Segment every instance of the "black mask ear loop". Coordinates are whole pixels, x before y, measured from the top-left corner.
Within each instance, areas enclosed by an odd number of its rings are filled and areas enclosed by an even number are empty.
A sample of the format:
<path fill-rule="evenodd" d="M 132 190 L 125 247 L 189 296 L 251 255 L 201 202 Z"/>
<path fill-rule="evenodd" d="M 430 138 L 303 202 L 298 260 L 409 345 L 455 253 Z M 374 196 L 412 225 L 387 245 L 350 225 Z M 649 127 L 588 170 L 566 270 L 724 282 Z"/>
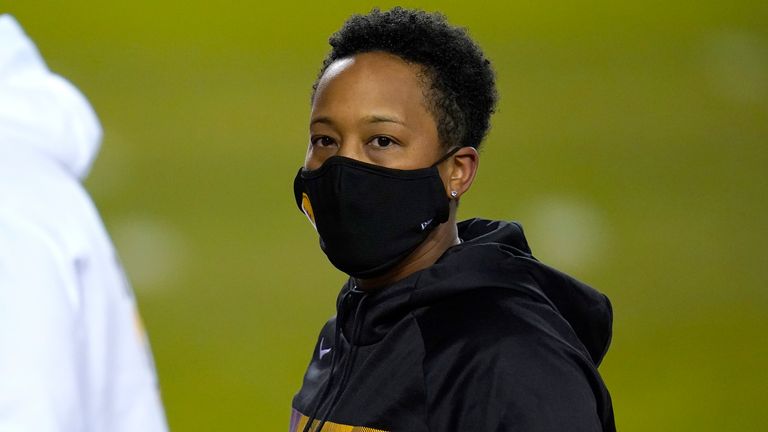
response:
<path fill-rule="evenodd" d="M 440 164 L 448 159 L 452 156 L 459 150 L 464 147 L 460 146 L 456 146 L 458 147 L 455 147 L 449 151 L 434 163 L 431 167 L 436 167 Z M 452 199 L 456 199 L 458 195 L 459 194 L 455 191 L 451 191 L 450 195 Z"/>
<path fill-rule="evenodd" d="M 452 156 L 459 150 L 464 147 L 460 146 L 457 146 L 452 149 L 444 155 L 438 159 L 435 163 L 434 163 L 429 167 L 435 167 L 445 161 Z"/>

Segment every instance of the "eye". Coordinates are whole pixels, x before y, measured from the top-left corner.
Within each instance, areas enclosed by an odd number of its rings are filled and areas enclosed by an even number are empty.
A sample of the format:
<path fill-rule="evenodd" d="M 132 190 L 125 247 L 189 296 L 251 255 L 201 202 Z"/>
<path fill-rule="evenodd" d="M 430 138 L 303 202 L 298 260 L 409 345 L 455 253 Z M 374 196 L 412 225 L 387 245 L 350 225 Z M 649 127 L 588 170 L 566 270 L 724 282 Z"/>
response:
<path fill-rule="evenodd" d="M 331 138 L 327 136 L 315 136 L 311 138 L 311 144 L 314 146 L 327 147 L 331 146 L 335 144 L 335 141 Z"/>
<path fill-rule="evenodd" d="M 372 144 L 377 147 L 381 148 L 385 148 L 390 146 L 391 144 L 395 144 L 395 142 L 392 138 L 385 136 L 376 136 L 371 140 L 371 144 Z"/>

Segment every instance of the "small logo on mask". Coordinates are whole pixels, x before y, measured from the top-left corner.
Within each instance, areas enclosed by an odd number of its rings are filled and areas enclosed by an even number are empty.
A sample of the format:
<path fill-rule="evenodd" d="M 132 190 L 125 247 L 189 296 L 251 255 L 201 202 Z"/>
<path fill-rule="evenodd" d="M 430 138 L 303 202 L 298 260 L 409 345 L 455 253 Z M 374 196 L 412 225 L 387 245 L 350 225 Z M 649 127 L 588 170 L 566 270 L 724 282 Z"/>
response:
<path fill-rule="evenodd" d="M 302 193 L 302 202 L 301 206 L 304 213 L 308 218 L 314 227 L 316 228 L 314 213 L 308 196 L 306 193 Z"/>
<path fill-rule="evenodd" d="M 423 231 L 428 227 L 429 227 L 433 220 L 434 219 L 429 219 L 428 221 L 422 222 L 420 226 L 422 231 Z"/>

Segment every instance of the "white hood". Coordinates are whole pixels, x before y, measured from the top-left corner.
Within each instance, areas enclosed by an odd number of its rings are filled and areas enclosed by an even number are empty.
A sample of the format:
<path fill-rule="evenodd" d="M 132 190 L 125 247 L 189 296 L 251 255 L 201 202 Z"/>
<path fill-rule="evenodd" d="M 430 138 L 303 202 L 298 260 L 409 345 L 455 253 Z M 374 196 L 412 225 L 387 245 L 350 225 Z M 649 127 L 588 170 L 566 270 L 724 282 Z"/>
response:
<path fill-rule="evenodd" d="M 74 176 L 83 179 L 87 174 L 101 142 L 102 130 L 96 114 L 84 96 L 65 79 L 49 71 L 36 47 L 13 17 L 0 14 L 0 158 L 12 157 L 13 153 L 29 149 L 44 157 L 54 160 Z"/>

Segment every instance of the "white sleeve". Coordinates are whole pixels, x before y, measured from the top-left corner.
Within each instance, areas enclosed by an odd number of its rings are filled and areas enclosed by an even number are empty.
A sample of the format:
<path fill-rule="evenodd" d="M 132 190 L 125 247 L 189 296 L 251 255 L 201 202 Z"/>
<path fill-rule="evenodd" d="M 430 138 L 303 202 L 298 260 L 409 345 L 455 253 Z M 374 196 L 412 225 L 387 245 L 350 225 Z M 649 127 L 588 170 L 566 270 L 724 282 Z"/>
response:
<path fill-rule="evenodd" d="M 8 432 L 23 431 L 49 432 L 58 431 L 78 431 L 83 429 L 84 422 L 81 397 L 84 361 L 79 353 L 82 347 L 77 301 L 73 302 L 73 290 L 77 290 L 77 277 L 75 269 L 51 239 L 33 227 L 5 222 L 0 217 L 0 431 Z"/>

